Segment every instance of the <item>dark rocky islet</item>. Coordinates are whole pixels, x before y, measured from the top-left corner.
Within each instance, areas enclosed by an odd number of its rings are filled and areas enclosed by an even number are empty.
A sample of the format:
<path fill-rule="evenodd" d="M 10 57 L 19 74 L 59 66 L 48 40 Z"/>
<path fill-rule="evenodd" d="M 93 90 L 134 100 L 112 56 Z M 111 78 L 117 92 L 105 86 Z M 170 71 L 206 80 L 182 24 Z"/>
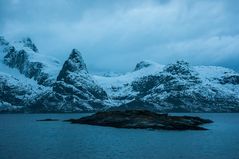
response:
<path fill-rule="evenodd" d="M 208 130 L 200 125 L 210 123 L 214 122 L 208 119 L 204 119 L 199 117 L 189 116 L 176 116 L 165 114 L 157 113 L 145 110 L 127 110 L 125 111 L 110 111 L 98 112 L 92 115 L 80 118 L 81 119 L 72 119 L 66 120 L 64 121 L 69 122 L 73 124 L 84 124 L 102 126 L 106 126 L 118 128 L 125 128 L 146 129 L 169 130 Z"/>
<path fill-rule="evenodd" d="M 47 122 L 54 121 L 59 121 L 59 119 L 54 119 L 49 118 L 45 119 L 40 119 L 35 121 L 43 121 Z"/>

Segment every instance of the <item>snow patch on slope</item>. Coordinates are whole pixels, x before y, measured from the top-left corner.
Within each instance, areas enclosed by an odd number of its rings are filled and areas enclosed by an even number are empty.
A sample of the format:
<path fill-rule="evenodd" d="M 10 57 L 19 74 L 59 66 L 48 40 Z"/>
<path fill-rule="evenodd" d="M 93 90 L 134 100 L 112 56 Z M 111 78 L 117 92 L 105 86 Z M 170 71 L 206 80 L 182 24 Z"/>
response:
<path fill-rule="evenodd" d="M 202 79 L 211 81 L 217 79 L 215 78 L 220 78 L 224 75 L 229 74 L 238 74 L 235 71 L 227 68 L 215 66 L 194 66 L 195 72 L 196 70 L 199 74 L 199 75 Z"/>
<path fill-rule="evenodd" d="M 107 77 L 103 76 L 95 75 L 92 76 L 95 81 L 103 88 L 104 88 L 107 93 L 107 94 L 111 95 L 112 94 L 113 96 L 116 95 L 114 89 L 118 89 L 117 93 L 122 94 L 123 94 L 130 91 L 129 88 L 125 87 L 134 81 L 144 76 L 149 76 L 147 75 L 155 74 L 159 72 L 163 71 L 164 65 L 157 64 L 157 63 L 152 62 L 150 63 L 154 63 L 154 64 L 147 67 L 142 68 L 136 71 L 130 72 L 123 75 L 115 76 L 111 77 Z"/>
<path fill-rule="evenodd" d="M 24 43 L 18 41 L 14 41 L 16 42 L 13 42 L 13 45 L 17 51 L 24 50 L 28 53 L 28 58 L 29 62 L 41 62 L 45 67 L 43 68 L 43 72 L 47 73 L 53 77 L 54 79 L 57 76 L 62 66 L 62 63 L 57 59 L 53 57 L 44 55 L 37 52 L 34 52 L 31 48 L 24 46 Z"/>

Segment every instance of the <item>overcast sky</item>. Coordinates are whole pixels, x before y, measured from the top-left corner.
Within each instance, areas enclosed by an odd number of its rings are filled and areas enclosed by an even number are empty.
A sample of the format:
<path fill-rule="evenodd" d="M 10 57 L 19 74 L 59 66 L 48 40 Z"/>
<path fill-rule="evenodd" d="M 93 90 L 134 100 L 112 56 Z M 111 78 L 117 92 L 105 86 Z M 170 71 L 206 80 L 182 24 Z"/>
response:
<path fill-rule="evenodd" d="M 117 0 L 11 0 L 0 0 L 0 33 L 8 39 L 13 40 L 27 36 L 31 37 L 39 49 L 40 53 L 57 57 L 62 61 L 66 59 L 71 51 L 74 47 L 81 51 L 90 71 L 95 72 L 109 71 L 124 72 L 132 70 L 137 62 L 144 60 L 151 60 L 163 64 L 171 63 L 181 59 L 187 60 L 193 65 L 221 65 L 239 70 L 239 0 Z"/>

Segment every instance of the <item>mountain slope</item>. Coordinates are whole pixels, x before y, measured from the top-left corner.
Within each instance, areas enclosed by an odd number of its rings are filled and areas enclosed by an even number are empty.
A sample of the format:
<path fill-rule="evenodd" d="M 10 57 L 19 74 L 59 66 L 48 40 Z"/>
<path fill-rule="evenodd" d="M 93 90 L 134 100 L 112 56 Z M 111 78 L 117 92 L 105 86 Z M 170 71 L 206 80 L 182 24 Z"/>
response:
<path fill-rule="evenodd" d="M 56 72 L 59 72 L 60 64 L 60 62 L 54 58 L 42 55 L 39 53 L 37 48 L 30 38 L 25 38 L 20 41 L 9 43 L 8 41 L 6 46 L 6 39 L 5 41 L 3 37 L 1 37 L 2 41 L 3 41 L 1 46 L 2 50 L 1 55 L 4 64 L 8 65 L 9 67 L 18 69 L 20 73 L 25 75 L 26 77 L 31 78 L 32 78 L 38 82 L 38 84 L 47 86 L 51 86 L 54 82 L 57 76 Z"/>
<path fill-rule="evenodd" d="M 2 64 L 0 64 L 0 93 L 0 111 L 7 112 L 11 111 L 12 112 L 22 112 L 26 105 L 29 105 L 31 101 L 34 101 L 38 94 L 40 94 L 45 91 L 48 89 L 44 87 L 37 84 L 37 82 L 31 79 L 27 79 L 24 75 L 20 74 L 17 70 L 13 70 L 9 68 L 8 68 Z"/>
<path fill-rule="evenodd" d="M 53 86 L 53 91 L 50 92 L 39 98 L 36 103 L 31 106 L 33 109 L 37 108 L 37 111 L 48 112 L 69 112 L 90 111 L 102 109 L 105 106 L 104 101 L 107 100 L 107 94 L 102 88 L 97 85 L 89 74 L 80 52 L 75 49 L 73 49 L 69 57 L 65 62 L 58 76 L 56 81 Z"/>

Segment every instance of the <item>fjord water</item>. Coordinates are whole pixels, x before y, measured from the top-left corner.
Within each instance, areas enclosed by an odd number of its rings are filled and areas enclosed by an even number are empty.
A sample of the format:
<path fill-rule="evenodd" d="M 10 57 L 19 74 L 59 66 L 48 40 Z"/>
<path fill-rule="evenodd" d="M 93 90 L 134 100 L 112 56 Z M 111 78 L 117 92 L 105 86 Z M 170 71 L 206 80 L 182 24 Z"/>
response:
<path fill-rule="evenodd" d="M 136 159 L 188 159 L 238 159 L 239 157 L 239 114 L 217 114 L 189 114 L 211 119 L 215 122 L 214 123 L 203 126 L 211 130 L 205 131 L 160 131 L 146 130 L 124 129 L 75 124 L 58 121 L 50 122 L 36 122 L 38 119 L 53 118 L 61 119 L 78 118 L 89 114 L 4 114 L 0 115 L 0 159 L 130 159 L 128 158 Z"/>

